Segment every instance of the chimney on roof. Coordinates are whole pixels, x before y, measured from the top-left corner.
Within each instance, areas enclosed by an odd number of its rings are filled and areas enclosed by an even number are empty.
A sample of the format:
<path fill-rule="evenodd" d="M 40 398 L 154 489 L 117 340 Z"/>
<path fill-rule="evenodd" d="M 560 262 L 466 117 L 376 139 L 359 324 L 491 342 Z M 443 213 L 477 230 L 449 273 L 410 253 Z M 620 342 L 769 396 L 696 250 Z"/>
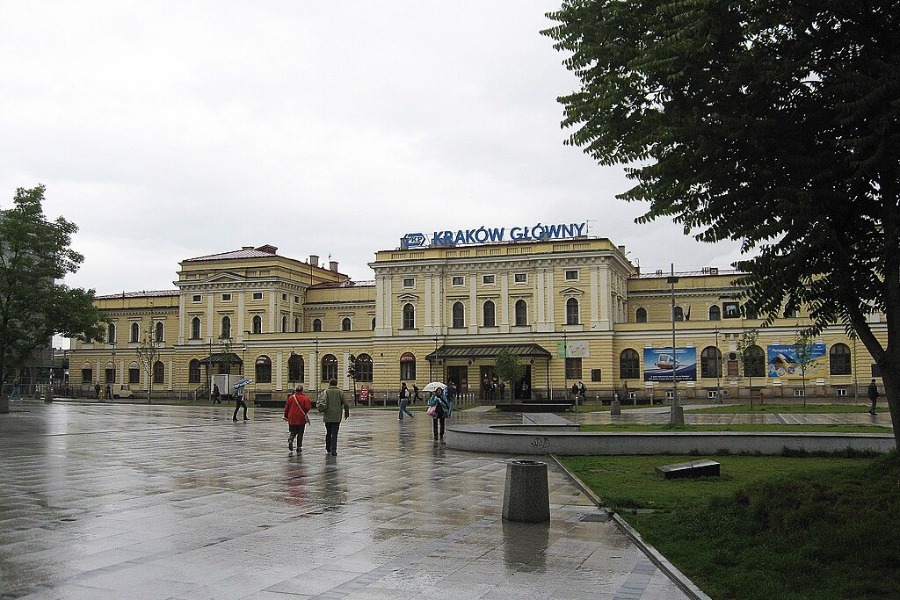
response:
<path fill-rule="evenodd" d="M 252 246 L 244 246 L 243 245 L 242 250 L 252 250 L 255 248 Z"/>
<path fill-rule="evenodd" d="M 309 263 L 314 267 L 318 267 L 319 256 L 317 255 L 310 255 L 309 258 Z"/>
<path fill-rule="evenodd" d="M 338 261 L 333 261 L 333 260 L 329 262 L 329 269 L 333 272 L 338 272 Z"/>

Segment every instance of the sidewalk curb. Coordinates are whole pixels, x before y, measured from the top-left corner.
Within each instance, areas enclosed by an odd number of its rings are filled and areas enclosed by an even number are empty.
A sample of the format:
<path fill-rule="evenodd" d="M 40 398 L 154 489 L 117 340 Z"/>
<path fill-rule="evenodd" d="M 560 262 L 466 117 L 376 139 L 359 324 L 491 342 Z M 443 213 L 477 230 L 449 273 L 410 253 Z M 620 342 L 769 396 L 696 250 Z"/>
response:
<path fill-rule="evenodd" d="M 563 471 L 600 510 L 606 512 L 610 518 L 667 577 L 688 596 L 694 600 L 713 600 L 707 595 L 651 545 L 645 542 L 637 531 L 635 530 L 618 514 L 607 510 L 603 505 L 602 500 L 573 473 L 562 464 L 555 455 L 548 455 Z"/>

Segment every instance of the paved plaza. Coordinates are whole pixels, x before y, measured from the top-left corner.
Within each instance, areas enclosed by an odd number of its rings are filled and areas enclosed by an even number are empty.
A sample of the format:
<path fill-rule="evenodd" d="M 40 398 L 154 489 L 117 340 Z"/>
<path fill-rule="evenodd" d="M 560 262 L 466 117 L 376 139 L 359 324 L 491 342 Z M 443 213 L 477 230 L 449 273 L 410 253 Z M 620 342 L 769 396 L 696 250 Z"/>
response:
<path fill-rule="evenodd" d="M 508 455 L 483 455 L 453 450 L 432 440 L 430 419 L 422 412 L 399 423 L 395 411 L 357 408 L 341 426 L 337 458 L 324 452 L 324 427 L 315 413 L 300 454 L 287 451 L 287 428 L 277 409 L 250 409 L 250 421 L 232 422 L 230 405 L 174 406 L 25 401 L 13 403 L 12 413 L 0 417 L 0 599 L 227 599 L 292 600 L 309 598 L 384 599 L 676 599 L 689 597 L 617 525 L 602 518 L 603 514 L 552 460 L 548 460 L 551 518 L 550 524 L 511 523 L 501 519 Z M 452 420 L 463 422 L 516 418 L 477 411 L 456 412 Z"/>

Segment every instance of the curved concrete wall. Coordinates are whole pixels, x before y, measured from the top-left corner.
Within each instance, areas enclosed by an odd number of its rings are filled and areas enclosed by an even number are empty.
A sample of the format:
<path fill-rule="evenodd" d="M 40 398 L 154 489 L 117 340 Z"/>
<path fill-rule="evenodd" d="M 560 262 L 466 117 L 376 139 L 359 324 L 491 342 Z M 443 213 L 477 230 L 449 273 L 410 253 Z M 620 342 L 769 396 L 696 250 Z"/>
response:
<path fill-rule="evenodd" d="M 451 448 L 478 452 L 525 455 L 617 455 L 640 454 L 715 454 L 721 451 L 736 454 L 741 453 L 780 454 L 785 449 L 812 452 L 837 452 L 849 449 L 885 453 L 896 448 L 893 434 L 801 433 L 711 432 L 621 433 L 572 432 L 545 426 L 505 425 L 448 426 L 447 445 Z"/>

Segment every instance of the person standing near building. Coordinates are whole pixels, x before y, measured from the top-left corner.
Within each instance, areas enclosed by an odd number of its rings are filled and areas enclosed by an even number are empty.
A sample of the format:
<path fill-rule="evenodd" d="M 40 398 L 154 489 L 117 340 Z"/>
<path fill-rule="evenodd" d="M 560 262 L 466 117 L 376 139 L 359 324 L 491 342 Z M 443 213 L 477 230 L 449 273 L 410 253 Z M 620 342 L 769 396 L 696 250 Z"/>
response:
<path fill-rule="evenodd" d="M 875 412 L 877 400 L 879 396 L 878 388 L 874 377 L 868 387 L 868 397 L 871 403 L 868 413 L 874 416 L 877 414 Z"/>
<path fill-rule="evenodd" d="M 430 408 L 430 413 L 433 419 L 432 423 L 434 440 L 443 442 L 445 431 L 445 419 L 451 415 L 451 408 L 446 396 L 446 388 L 435 390 L 427 401 Z"/>
<path fill-rule="evenodd" d="M 106 399 L 112 399 L 112 390 L 111 385 L 107 382 L 105 389 L 105 395 Z"/>
<path fill-rule="evenodd" d="M 319 402 L 322 405 L 323 419 L 326 430 L 325 442 L 326 448 L 326 452 L 333 456 L 337 456 L 337 442 L 339 429 L 342 418 L 345 419 L 349 418 L 349 405 L 344 396 L 343 392 L 338 388 L 336 379 L 330 379 L 329 386 L 325 391 L 323 397 Z"/>
<path fill-rule="evenodd" d="M 284 417 L 287 420 L 289 428 L 289 436 L 288 445 L 289 451 L 293 451 L 294 447 L 293 443 L 296 436 L 297 442 L 296 447 L 298 453 L 301 452 L 303 437 L 305 431 L 305 427 L 309 422 L 308 414 L 311 409 L 311 403 L 309 398 L 303 394 L 303 385 L 297 385 L 294 392 L 288 399 L 285 406 Z"/>
<path fill-rule="evenodd" d="M 408 410 L 408 406 L 411 397 L 411 393 L 406 383 L 402 383 L 398 399 L 399 413 L 398 420 L 403 421 L 404 413 L 408 415 L 412 418 L 413 414 Z M 416 391 L 419 388 L 415 387 Z"/>
<path fill-rule="evenodd" d="M 101 391 L 101 387 L 99 383 L 100 382 L 95 382 L 94 388 L 95 392 L 95 395 L 98 400 L 102 397 L 100 395 Z"/>
<path fill-rule="evenodd" d="M 217 384 L 213 383 L 212 395 L 212 399 L 213 403 L 221 403 L 221 396 L 220 391 Z"/>

